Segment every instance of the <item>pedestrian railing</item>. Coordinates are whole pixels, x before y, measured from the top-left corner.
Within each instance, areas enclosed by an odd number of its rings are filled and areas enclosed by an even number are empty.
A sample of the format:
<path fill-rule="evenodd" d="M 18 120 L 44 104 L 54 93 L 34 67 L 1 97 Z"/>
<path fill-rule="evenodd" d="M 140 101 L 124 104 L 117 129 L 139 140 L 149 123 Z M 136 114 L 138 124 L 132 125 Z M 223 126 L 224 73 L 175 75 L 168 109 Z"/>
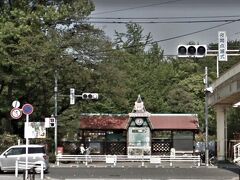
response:
<path fill-rule="evenodd" d="M 240 161 L 240 143 L 237 144 L 233 146 L 234 153 L 234 157 L 233 161 L 237 163 L 239 163 Z"/>
<path fill-rule="evenodd" d="M 116 166 L 117 163 L 124 162 L 140 162 L 143 167 L 145 163 L 156 164 L 169 163 L 170 167 L 171 165 L 172 167 L 174 162 L 190 162 L 194 164 L 196 166 L 200 166 L 201 159 L 200 156 L 193 155 L 169 156 L 171 155 L 165 156 L 153 156 L 147 155 L 143 156 L 139 155 L 135 156 L 129 155 L 66 155 L 60 154 L 56 156 L 56 162 L 57 166 L 59 166 L 61 161 L 62 162 L 77 162 L 77 163 L 81 162 L 86 165 L 90 163 L 98 162 L 102 162 L 107 164 L 111 164 L 115 166 Z"/>
<path fill-rule="evenodd" d="M 24 172 L 23 174 L 24 176 L 29 175 L 30 178 L 26 177 L 22 178 L 25 179 L 35 179 L 36 169 L 39 168 L 40 168 L 40 179 L 44 179 L 44 166 L 43 162 L 39 162 L 38 164 L 32 162 L 28 162 L 26 167 L 26 161 L 18 161 L 17 159 L 15 166 L 15 177 L 18 177 L 19 171 L 23 171 Z M 28 174 L 26 174 L 26 169 L 28 172 Z M 31 177 L 30 175 L 31 173 Z"/>

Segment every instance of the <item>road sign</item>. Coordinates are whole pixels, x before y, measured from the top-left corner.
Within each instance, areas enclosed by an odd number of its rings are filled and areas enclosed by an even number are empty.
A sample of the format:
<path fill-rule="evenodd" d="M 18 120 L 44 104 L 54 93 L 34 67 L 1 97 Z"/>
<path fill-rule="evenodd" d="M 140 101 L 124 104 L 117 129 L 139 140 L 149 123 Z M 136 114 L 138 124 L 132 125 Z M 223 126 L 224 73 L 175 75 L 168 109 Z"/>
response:
<path fill-rule="evenodd" d="M 20 102 L 16 100 L 12 102 L 12 107 L 15 108 L 19 108 L 20 106 Z"/>
<path fill-rule="evenodd" d="M 227 39 L 226 32 L 224 31 L 219 31 L 218 34 L 218 60 L 221 61 L 227 61 Z"/>
<path fill-rule="evenodd" d="M 74 88 L 70 88 L 70 103 L 71 105 L 75 104 L 75 89 Z"/>
<path fill-rule="evenodd" d="M 22 116 L 22 112 L 21 109 L 17 108 L 13 108 L 10 113 L 11 117 L 14 119 L 18 119 Z"/>
<path fill-rule="evenodd" d="M 24 104 L 22 108 L 22 110 L 25 115 L 29 115 L 32 114 L 33 110 L 33 106 L 30 104 Z"/>

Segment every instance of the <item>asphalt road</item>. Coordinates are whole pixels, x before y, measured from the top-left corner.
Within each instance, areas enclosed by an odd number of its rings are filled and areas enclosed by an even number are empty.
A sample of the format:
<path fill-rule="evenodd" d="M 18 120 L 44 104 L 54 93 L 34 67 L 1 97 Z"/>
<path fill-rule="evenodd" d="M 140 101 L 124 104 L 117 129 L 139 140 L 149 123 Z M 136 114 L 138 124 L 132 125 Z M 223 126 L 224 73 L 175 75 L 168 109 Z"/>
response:
<path fill-rule="evenodd" d="M 68 180 L 75 180 L 79 179 L 80 180 L 84 179 L 93 180 L 105 179 L 110 180 L 110 179 L 135 180 L 139 179 L 144 180 L 152 180 L 156 179 L 161 180 L 218 180 L 240 180 L 240 168 L 238 167 L 194 167 L 190 168 L 184 167 L 186 168 L 178 167 L 141 167 L 52 167 L 49 173 L 45 175 L 45 179 L 59 180 L 63 179 Z M 0 174 L 0 180 L 10 180 L 23 179 L 21 173 L 18 178 L 14 178 L 14 174 L 7 173 L 9 174 Z M 36 180 L 40 179 L 40 175 L 36 175 Z"/>
<path fill-rule="evenodd" d="M 217 180 L 240 180 L 240 172 L 239 168 L 231 168 L 227 169 L 217 168 L 143 168 L 115 168 L 117 167 L 111 168 L 69 168 L 55 168 L 51 169 L 51 172 L 46 176 L 56 179 L 90 179 L 88 178 L 95 179 L 162 179 L 167 180 L 184 179 L 184 180 L 188 179 Z"/>

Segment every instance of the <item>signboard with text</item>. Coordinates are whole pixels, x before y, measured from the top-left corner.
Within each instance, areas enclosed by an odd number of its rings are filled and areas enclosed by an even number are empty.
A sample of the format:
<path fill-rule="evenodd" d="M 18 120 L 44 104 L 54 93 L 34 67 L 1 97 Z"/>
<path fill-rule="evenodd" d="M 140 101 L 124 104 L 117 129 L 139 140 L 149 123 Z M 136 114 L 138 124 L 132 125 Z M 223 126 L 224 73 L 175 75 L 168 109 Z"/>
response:
<path fill-rule="evenodd" d="M 218 34 L 218 61 L 227 61 L 227 39 L 226 32 L 224 31 L 219 31 Z"/>
<path fill-rule="evenodd" d="M 27 138 L 46 138 L 46 133 L 45 122 L 27 122 L 29 123 L 25 123 L 24 133 L 24 137 Z"/>

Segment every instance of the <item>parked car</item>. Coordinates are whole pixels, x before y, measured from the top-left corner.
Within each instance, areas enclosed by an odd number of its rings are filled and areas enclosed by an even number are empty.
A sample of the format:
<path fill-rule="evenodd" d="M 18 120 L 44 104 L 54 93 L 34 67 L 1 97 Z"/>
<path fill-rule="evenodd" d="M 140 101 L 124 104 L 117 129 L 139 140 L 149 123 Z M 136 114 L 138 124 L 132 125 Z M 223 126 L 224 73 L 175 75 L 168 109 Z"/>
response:
<path fill-rule="evenodd" d="M 9 147 L 7 150 L 5 150 L 0 156 L 0 171 L 5 171 L 3 172 L 9 171 L 13 171 L 15 170 L 16 160 L 18 160 L 21 162 L 26 162 L 26 145 L 17 145 Z M 49 166 L 49 159 L 46 153 L 44 145 L 35 145 L 32 144 L 28 145 L 28 162 L 31 162 L 28 164 L 34 164 L 37 172 L 40 172 L 41 162 L 43 162 L 43 164 L 44 172 L 48 172 Z"/>

